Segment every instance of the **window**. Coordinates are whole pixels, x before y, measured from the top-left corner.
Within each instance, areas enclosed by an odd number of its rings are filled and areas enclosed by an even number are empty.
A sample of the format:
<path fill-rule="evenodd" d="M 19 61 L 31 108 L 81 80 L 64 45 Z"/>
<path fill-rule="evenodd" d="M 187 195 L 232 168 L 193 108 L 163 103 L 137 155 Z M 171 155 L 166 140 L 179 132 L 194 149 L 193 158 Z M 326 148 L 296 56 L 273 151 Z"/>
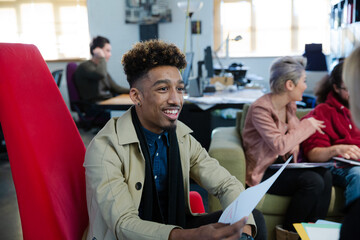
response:
<path fill-rule="evenodd" d="M 86 4 L 86 0 L 0 0 L 0 42 L 27 43 L 36 45 L 39 49 L 45 60 L 52 60 L 76 58 L 89 58 L 89 37 L 88 20 Z"/>
<path fill-rule="evenodd" d="M 329 53 L 330 31 L 329 19 L 330 9 L 330 0 L 256 0 L 214 0 L 214 49 L 219 49 L 218 54 L 220 56 L 240 57 L 241 56 L 271 56 L 298 55 L 303 53 L 307 43 L 323 43 L 323 53 Z M 242 35 L 242 40 L 238 41 L 234 41 L 237 35 Z"/>

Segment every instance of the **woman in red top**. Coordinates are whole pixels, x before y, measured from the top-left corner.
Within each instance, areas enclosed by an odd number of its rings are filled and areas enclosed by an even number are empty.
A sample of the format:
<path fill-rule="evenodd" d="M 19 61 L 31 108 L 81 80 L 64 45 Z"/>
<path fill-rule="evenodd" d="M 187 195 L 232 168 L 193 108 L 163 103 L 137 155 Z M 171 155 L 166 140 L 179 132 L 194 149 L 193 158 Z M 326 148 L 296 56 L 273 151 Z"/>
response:
<path fill-rule="evenodd" d="M 360 130 L 353 123 L 349 108 L 349 93 L 343 81 L 342 76 L 343 62 L 341 62 L 335 66 L 330 75 L 322 80 L 318 86 L 315 92 L 319 104 L 307 115 L 304 118 L 312 117 L 324 121 L 326 128 L 324 128 L 324 134 L 315 133 L 302 143 L 302 148 L 305 155 L 310 162 L 325 162 L 331 160 L 332 157 L 339 156 L 349 159 L 360 159 Z M 345 193 L 346 207 L 356 199 L 360 197 L 360 166 L 351 166 L 347 164 L 341 167 L 337 166 L 330 167 L 330 171 L 332 172 L 334 185 L 345 188 Z"/>

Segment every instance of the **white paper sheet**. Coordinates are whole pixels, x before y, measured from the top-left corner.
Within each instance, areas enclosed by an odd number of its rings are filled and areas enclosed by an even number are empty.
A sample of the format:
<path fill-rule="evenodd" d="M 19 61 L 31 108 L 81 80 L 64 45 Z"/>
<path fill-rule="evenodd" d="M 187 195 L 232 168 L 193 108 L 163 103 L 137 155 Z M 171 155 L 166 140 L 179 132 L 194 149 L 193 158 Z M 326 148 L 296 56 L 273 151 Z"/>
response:
<path fill-rule="evenodd" d="M 244 217 L 250 215 L 253 210 L 268 190 L 294 156 L 291 156 L 276 173 L 265 181 L 255 186 L 247 188 L 245 191 L 241 192 L 237 198 L 225 209 L 218 222 L 224 223 L 228 223 L 232 224 L 238 221 Z"/>
<path fill-rule="evenodd" d="M 341 223 L 336 222 L 332 221 L 325 220 L 321 219 L 318 219 L 315 223 L 316 224 L 329 224 L 340 225 L 341 228 Z"/>
<path fill-rule="evenodd" d="M 310 240 L 320 240 L 324 239 L 329 240 L 338 240 L 340 236 L 340 232 L 341 224 L 310 224 L 302 223 L 303 226 Z"/>

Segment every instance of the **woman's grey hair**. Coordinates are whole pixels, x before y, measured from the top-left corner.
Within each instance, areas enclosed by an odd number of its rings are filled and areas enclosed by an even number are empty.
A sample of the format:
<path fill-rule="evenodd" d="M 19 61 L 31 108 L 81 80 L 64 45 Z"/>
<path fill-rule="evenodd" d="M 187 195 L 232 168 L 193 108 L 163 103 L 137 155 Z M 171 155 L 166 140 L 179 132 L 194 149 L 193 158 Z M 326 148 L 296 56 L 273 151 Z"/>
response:
<path fill-rule="evenodd" d="M 294 57 L 286 56 L 277 59 L 273 62 L 270 68 L 270 87 L 272 93 L 279 94 L 285 92 L 285 84 L 287 80 L 291 80 L 296 86 L 302 74 L 305 69 L 306 63 L 306 58 L 302 57 Z"/>

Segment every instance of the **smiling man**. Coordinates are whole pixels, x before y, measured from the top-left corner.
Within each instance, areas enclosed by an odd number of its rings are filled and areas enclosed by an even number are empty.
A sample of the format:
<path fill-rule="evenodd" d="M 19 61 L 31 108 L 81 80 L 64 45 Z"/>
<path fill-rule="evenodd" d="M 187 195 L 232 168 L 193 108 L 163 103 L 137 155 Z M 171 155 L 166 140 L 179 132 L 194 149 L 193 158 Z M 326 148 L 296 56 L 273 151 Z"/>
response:
<path fill-rule="evenodd" d="M 175 45 L 155 40 L 138 43 L 123 56 L 122 62 L 130 87 L 130 96 L 134 104 L 122 117 L 111 119 L 92 141 L 87 150 L 84 165 L 86 169 L 87 198 L 90 223 L 87 239 L 252 239 L 251 234 L 256 232 L 253 216 L 231 225 L 217 223 L 222 211 L 199 215 L 191 212 L 189 200 L 190 177 L 212 194 L 218 196 L 225 209 L 244 189 L 241 183 L 226 170 L 218 164 L 217 160 L 210 157 L 204 148 L 192 137 L 190 129 L 178 120 L 183 104 L 184 84 L 179 70 L 186 66 L 185 56 Z"/>
<path fill-rule="evenodd" d="M 149 71 L 147 75 L 148 81 L 135 82 L 134 87 L 131 88 L 130 95 L 132 101 L 138 105 L 137 109 L 137 113 L 141 123 L 144 128 L 159 135 L 165 130 L 169 130 L 176 127 L 176 123 L 183 104 L 183 100 L 184 84 L 182 80 L 177 67 L 173 66 L 159 66 Z"/>

